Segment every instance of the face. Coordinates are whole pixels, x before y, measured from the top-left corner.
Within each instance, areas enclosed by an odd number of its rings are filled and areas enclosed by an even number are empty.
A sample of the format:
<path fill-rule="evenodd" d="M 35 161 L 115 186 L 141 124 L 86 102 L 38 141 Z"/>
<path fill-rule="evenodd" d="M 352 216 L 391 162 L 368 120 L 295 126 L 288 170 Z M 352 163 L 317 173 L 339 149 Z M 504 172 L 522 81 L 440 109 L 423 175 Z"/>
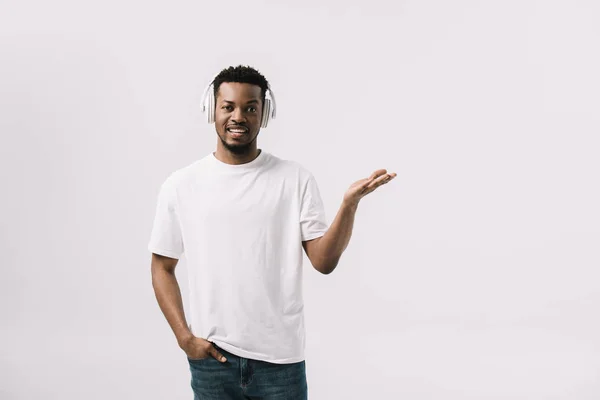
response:
<path fill-rule="evenodd" d="M 215 104 L 215 125 L 217 133 L 223 146 L 228 150 L 235 154 L 245 154 L 251 152 L 256 146 L 256 141 L 260 128 L 262 112 L 262 103 L 261 88 L 256 85 L 246 83 L 230 82 L 223 82 L 219 87 Z"/>

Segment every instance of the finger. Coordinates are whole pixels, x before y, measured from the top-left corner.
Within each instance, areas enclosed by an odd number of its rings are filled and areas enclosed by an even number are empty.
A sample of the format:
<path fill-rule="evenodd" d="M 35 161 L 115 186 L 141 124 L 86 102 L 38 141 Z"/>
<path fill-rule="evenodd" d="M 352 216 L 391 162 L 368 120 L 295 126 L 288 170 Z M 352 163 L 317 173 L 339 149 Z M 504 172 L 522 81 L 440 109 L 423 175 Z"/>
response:
<path fill-rule="evenodd" d="M 360 186 L 360 190 L 362 191 L 366 190 L 367 187 L 372 183 L 374 178 L 372 177 L 368 178 L 365 178 L 363 181 L 362 185 Z"/>
<path fill-rule="evenodd" d="M 385 174 L 381 176 L 380 176 L 376 179 L 368 184 L 365 189 L 368 191 L 371 191 L 380 186 L 388 182 L 395 177 L 395 174 Z"/>
<path fill-rule="evenodd" d="M 378 188 L 378 187 L 383 185 L 387 183 L 393 179 L 396 175 L 394 174 L 395 175 L 391 175 L 383 177 L 376 182 L 374 182 L 370 185 L 368 187 L 364 188 L 362 193 L 363 195 L 364 196 L 372 192 Z"/>
<path fill-rule="evenodd" d="M 221 362 L 225 362 L 226 360 L 226 358 L 212 346 L 211 347 L 210 354 L 216 359 Z"/>
<path fill-rule="evenodd" d="M 388 171 L 385 169 L 380 169 L 373 172 L 368 179 L 371 181 L 382 175 L 386 173 Z"/>
<path fill-rule="evenodd" d="M 379 169 L 381 170 L 377 170 L 368 178 L 366 178 L 361 187 L 361 191 L 363 192 L 367 190 L 374 182 L 377 183 L 377 180 L 380 179 L 386 175 L 386 170 L 384 169 Z"/>

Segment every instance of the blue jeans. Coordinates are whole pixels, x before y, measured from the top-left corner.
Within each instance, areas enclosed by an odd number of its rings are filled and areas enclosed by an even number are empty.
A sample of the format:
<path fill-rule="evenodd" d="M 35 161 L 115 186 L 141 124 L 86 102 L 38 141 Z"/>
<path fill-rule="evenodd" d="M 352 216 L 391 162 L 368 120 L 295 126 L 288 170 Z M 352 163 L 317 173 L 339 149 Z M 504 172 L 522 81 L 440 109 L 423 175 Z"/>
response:
<path fill-rule="evenodd" d="M 237 356 L 213 344 L 218 351 L 226 357 L 227 361 L 223 363 L 210 356 L 204 359 L 197 360 L 188 358 L 192 377 L 191 384 L 194 394 L 194 400 L 307 400 L 307 385 L 305 369 L 305 361 L 288 364 L 277 364 Z"/>

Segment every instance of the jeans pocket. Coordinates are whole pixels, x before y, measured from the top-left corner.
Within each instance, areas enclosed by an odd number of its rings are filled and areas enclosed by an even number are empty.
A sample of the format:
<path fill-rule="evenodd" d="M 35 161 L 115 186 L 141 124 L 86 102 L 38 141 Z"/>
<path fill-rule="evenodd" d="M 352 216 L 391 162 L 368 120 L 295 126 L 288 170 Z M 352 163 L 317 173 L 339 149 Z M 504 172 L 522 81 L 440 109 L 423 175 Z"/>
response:
<path fill-rule="evenodd" d="M 208 358 L 212 358 L 212 356 L 209 356 L 204 358 L 198 359 L 193 359 L 189 357 L 186 358 L 189 360 L 187 361 L 196 363 L 201 362 L 205 362 L 203 361 L 210 359 Z"/>

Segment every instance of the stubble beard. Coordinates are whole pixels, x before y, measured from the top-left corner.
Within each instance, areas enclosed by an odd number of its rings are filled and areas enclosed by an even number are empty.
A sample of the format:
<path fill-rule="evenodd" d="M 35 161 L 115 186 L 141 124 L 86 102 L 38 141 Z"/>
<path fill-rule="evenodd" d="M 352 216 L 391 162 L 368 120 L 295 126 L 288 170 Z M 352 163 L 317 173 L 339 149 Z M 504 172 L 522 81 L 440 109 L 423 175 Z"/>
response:
<path fill-rule="evenodd" d="M 237 155 L 244 155 L 250 153 L 252 144 L 257 140 L 258 135 L 260 130 L 253 139 L 249 142 L 244 144 L 236 145 L 229 145 L 218 132 L 217 134 L 224 148 L 230 152 Z"/>

